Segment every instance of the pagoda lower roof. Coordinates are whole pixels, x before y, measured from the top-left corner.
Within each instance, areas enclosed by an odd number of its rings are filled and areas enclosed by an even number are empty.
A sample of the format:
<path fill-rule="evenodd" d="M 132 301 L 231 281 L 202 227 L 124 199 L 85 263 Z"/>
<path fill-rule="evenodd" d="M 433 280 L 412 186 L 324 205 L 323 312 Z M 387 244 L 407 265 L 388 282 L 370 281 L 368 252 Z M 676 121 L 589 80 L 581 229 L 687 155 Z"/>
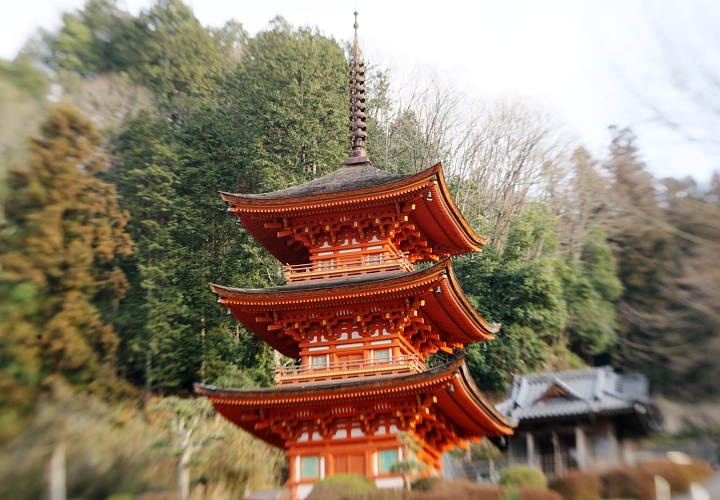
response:
<path fill-rule="evenodd" d="M 349 408 L 351 412 L 358 408 L 381 404 L 385 407 L 391 402 L 420 401 L 435 397 L 431 413 L 440 414 L 453 424 L 460 439 L 473 439 L 484 436 L 496 436 L 512 434 L 517 422 L 502 415 L 483 395 L 474 383 L 463 358 L 454 361 L 417 374 L 377 378 L 369 381 L 341 381 L 331 383 L 257 389 L 225 389 L 203 384 L 195 384 L 195 392 L 208 397 L 218 412 L 235 424 L 272 445 L 285 448 L 286 438 L 276 433 L 271 426 L 260 424 L 271 411 L 279 412 L 287 421 L 300 419 L 305 415 L 310 415 L 309 422 L 324 409 L 335 408 L 334 414 L 342 417 L 341 407 Z"/>
<path fill-rule="evenodd" d="M 408 205 L 415 208 L 406 212 L 409 221 L 415 226 L 434 253 L 442 257 L 480 251 L 488 240 L 477 235 L 455 205 L 445 181 L 441 163 L 415 174 L 407 175 L 393 174 L 377 169 L 368 163 L 343 167 L 329 174 L 306 183 L 278 191 L 261 194 L 235 194 L 220 192 L 221 197 L 229 206 L 228 210 L 241 220 L 243 227 L 280 262 L 293 265 L 308 263 L 309 250 L 301 247 L 292 248 L 287 244 L 292 242 L 293 236 L 286 234 L 280 236 L 277 226 L 281 220 L 296 217 L 308 217 L 312 219 L 362 212 L 376 207 Z M 420 261 L 438 260 L 425 255 Z"/>
<path fill-rule="evenodd" d="M 297 283 L 261 289 L 245 289 L 211 285 L 211 290 L 220 297 L 219 302 L 226 306 L 243 325 L 264 341 L 286 356 L 297 358 L 300 350 L 298 341 L 286 335 L 279 336 L 277 331 L 269 328 L 270 323 L 256 321 L 257 315 L 283 310 L 305 310 L 319 308 L 358 306 L 365 307 L 370 304 L 411 297 L 426 301 L 421 311 L 444 336 L 462 344 L 494 339 L 493 333 L 499 331 L 499 325 L 491 325 L 483 319 L 467 300 L 455 277 L 450 260 L 448 259 L 426 269 L 412 272 L 391 272 Z"/>

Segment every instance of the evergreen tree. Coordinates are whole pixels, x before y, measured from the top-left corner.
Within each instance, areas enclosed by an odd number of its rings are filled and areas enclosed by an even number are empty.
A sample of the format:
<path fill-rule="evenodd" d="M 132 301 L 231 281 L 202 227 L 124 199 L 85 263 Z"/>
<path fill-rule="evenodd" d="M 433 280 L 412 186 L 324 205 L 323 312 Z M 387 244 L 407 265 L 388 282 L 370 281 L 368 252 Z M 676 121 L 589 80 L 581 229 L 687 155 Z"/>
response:
<path fill-rule="evenodd" d="M 142 83 L 157 95 L 164 98 L 204 95 L 212 91 L 215 85 L 215 79 L 221 74 L 221 59 L 219 47 L 208 30 L 200 24 L 189 7 L 180 0 L 158 0 L 149 10 L 142 12 L 128 31 L 128 38 L 121 48 L 124 65 L 124 69 L 134 81 Z"/>
<path fill-rule="evenodd" d="M 503 389 L 513 373 L 524 373 L 540 371 L 550 362 L 553 346 L 565 347 L 560 342 L 560 336 L 568 319 L 567 309 L 562 297 L 561 281 L 555 273 L 552 258 L 555 243 L 554 228 L 556 221 L 541 204 L 536 206 L 516 218 L 512 226 L 504 255 L 488 247 L 482 255 L 471 260 L 467 257 L 456 260 L 456 272 L 466 294 L 478 311 L 487 321 L 501 324 L 502 328 L 494 341 L 472 345 L 467 348 L 468 364 L 475 380 L 482 387 L 498 391 Z"/>
<path fill-rule="evenodd" d="M 626 367 L 642 371 L 648 375 L 658 389 L 672 396 L 687 398 L 719 394 L 710 374 L 716 373 L 717 333 L 720 323 L 716 311 L 718 307 L 717 291 L 719 280 L 711 274 L 719 247 L 716 219 L 709 225 L 703 216 L 710 208 L 678 201 L 688 197 L 691 186 L 678 187 L 676 183 L 666 182 L 664 196 L 656 189 L 656 182 L 641 160 L 634 136 L 629 129 L 615 130 L 606 167 L 612 176 L 615 208 L 611 238 L 624 291 L 618 303 L 620 322 L 619 342 L 614 353 L 617 362 Z"/>
<path fill-rule="evenodd" d="M 41 29 L 36 37 L 22 50 L 29 56 L 54 70 L 66 70 L 85 76 L 94 76 L 105 72 L 123 70 L 128 62 L 122 60 L 123 46 L 126 41 L 131 16 L 118 7 L 116 0 L 88 0 L 83 9 L 63 15 L 63 25 L 56 34 Z"/>
<path fill-rule="evenodd" d="M 3 406 L 18 403 L 12 399 L 19 394 L 36 393 L 47 375 L 59 374 L 73 384 L 106 393 L 114 384 L 115 354 L 118 340 L 113 328 L 106 322 L 104 314 L 116 305 L 127 287 L 126 279 L 118 265 L 118 259 L 129 254 L 131 241 L 125 230 L 127 217 L 118 207 L 114 187 L 98 178 L 106 160 L 95 152 L 101 137 L 74 107 L 61 106 L 52 110 L 38 137 L 31 141 L 31 158 L 28 165 L 15 168 L 11 173 L 9 183 L 11 189 L 6 202 L 7 223 L 0 235 L 0 272 L 0 371 Z M 0 423 L 0 434 L 8 434 L 18 420 L 11 418 Z M 29 408 L 18 405 L 13 409 L 18 417 Z"/>

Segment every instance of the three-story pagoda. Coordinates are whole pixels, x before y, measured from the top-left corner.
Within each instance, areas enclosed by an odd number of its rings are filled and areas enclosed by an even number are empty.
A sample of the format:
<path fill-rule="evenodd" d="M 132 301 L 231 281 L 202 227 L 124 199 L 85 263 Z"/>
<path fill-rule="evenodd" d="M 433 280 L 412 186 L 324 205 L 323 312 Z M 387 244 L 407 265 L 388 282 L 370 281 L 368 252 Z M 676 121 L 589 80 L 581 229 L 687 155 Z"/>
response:
<path fill-rule="evenodd" d="M 220 194 L 232 213 L 249 233 L 284 265 L 286 285 L 261 289 L 243 289 L 211 285 L 219 300 L 247 329 L 285 356 L 301 360 L 298 365 L 276 368 L 276 387 L 265 389 L 221 389 L 197 383 L 195 391 L 208 397 L 221 415 L 264 441 L 284 449 L 289 461 L 288 486 L 294 499 L 305 498 L 316 481 L 336 473 L 358 473 L 373 479 L 379 487 L 401 487 L 404 480 L 391 466 L 401 460 L 414 460 L 426 465 L 423 475 L 439 474 L 441 453 L 456 446 L 467 447 L 466 441 L 512 433 L 511 424 L 486 401 L 473 382 L 462 358 L 428 370 L 424 363 L 430 354 L 492 339 L 498 328 L 485 322 L 466 299 L 453 274 L 450 257 L 480 251 L 486 240 L 476 235 L 456 207 L 448 191 L 440 164 L 413 175 L 392 174 L 375 168 L 366 156 L 364 65 L 358 50 L 357 23 L 350 71 L 350 135 L 353 146 L 352 154 L 337 171 L 301 185 L 265 194 Z M 416 271 L 414 263 L 437 262 L 430 267 Z"/>

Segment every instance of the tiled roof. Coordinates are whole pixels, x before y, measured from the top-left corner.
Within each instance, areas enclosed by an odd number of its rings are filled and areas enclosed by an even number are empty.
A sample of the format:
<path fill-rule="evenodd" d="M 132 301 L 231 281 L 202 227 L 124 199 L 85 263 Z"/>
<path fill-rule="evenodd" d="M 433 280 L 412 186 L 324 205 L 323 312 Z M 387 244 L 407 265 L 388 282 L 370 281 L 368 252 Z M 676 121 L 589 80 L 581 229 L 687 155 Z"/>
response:
<path fill-rule="evenodd" d="M 261 288 L 238 288 L 215 285 L 219 288 L 234 292 L 253 294 L 282 293 L 284 292 L 310 290 L 327 289 L 382 281 L 410 275 L 414 273 L 420 274 L 423 270 L 418 271 L 392 271 L 364 274 L 356 276 L 335 278 L 331 279 L 321 279 L 309 281 L 300 281 L 283 285 Z"/>
<path fill-rule="evenodd" d="M 373 167 L 370 163 L 342 167 L 326 175 L 302 184 L 273 192 L 258 194 L 244 194 L 236 196 L 252 199 L 286 199 L 361 189 L 379 186 L 413 176 L 413 174 L 393 174 Z"/>
<path fill-rule="evenodd" d="M 523 420 L 591 414 L 611 414 L 645 412 L 645 406 L 653 405 L 648 393 L 648 381 L 643 375 L 636 373 L 619 374 L 610 366 L 531 375 L 516 376 L 509 390 L 508 398 L 496 406 L 499 411 L 506 416 Z"/>

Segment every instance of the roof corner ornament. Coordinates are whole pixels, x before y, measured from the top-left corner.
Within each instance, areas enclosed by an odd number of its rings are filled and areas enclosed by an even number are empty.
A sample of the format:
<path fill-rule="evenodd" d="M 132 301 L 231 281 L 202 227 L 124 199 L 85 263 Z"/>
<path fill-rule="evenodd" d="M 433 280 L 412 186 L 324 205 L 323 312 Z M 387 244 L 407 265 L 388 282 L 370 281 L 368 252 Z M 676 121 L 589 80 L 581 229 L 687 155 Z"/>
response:
<path fill-rule="evenodd" d="M 358 12 L 354 12 L 355 20 L 354 27 L 355 31 L 352 52 L 352 58 L 350 62 L 350 114 L 349 137 L 353 147 L 350 161 L 346 161 L 346 164 L 360 163 L 357 161 L 351 161 L 357 158 L 363 158 L 366 163 L 365 143 L 367 136 L 366 113 L 365 76 L 364 61 L 360 53 L 358 37 L 358 24 L 357 20 Z"/>

